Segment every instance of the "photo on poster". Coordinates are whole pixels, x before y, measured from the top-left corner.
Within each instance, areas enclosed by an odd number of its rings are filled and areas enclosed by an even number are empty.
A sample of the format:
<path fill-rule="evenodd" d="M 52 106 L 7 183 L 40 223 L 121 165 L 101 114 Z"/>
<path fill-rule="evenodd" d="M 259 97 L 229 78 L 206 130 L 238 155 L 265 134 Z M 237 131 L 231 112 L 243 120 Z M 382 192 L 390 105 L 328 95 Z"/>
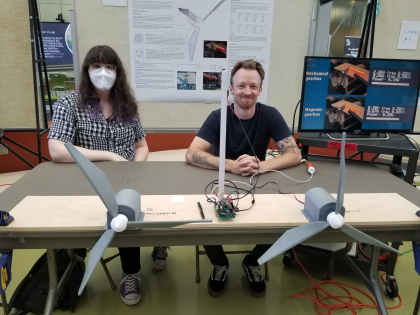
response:
<path fill-rule="evenodd" d="M 203 53 L 203 57 L 206 58 L 226 58 L 227 56 L 227 41 L 213 41 L 205 40 L 204 42 Z"/>
<path fill-rule="evenodd" d="M 196 72 L 186 71 L 177 71 L 177 89 L 180 90 L 196 90 Z"/>
<path fill-rule="evenodd" d="M 324 129 L 330 130 L 331 129 L 361 129 L 361 125 L 363 121 L 364 112 L 365 106 L 365 97 L 338 97 L 328 96 L 326 100 L 325 114 L 324 125 Z"/>
<path fill-rule="evenodd" d="M 365 60 L 339 59 L 331 59 L 330 74 L 328 89 L 328 95 L 366 95 L 369 77 L 370 61 L 369 60 Z"/>
<path fill-rule="evenodd" d="M 204 72 L 203 75 L 203 90 L 220 90 L 221 88 L 221 72 Z"/>

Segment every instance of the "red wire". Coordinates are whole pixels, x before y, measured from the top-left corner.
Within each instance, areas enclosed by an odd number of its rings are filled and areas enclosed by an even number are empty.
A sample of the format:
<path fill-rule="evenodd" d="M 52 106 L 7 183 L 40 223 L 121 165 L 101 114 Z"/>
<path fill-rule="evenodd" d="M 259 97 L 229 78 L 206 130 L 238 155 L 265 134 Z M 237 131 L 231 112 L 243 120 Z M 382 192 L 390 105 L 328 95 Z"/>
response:
<path fill-rule="evenodd" d="M 227 101 L 229 106 L 234 114 L 235 114 L 238 119 L 239 120 L 240 120 L 239 116 L 238 116 L 232 107 L 229 101 L 229 99 L 227 96 Z"/>
<path fill-rule="evenodd" d="M 299 203 L 304 204 L 303 202 L 297 199 L 296 195 L 292 192 L 281 192 L 281 194 L 293 194 L 294 197 Z"/>
<path fill-rule="evenodd" d="M 1 184 L 0 186 L 3 186 L 12 185 L 14 184 Z"/>
<path fill-rule="evenodd" d="M 303 266 L 299 260 L 293 248 L 292 248 L 294 256 L 301 267 L 309 278 L 315 285 L 308 289 L 290 296 L 293 297 L 297 297 L 310 300 L 315 303 L 315 308 L 318 314 L 323 315 L 323 314 L 330 315 L 332 310 L 343 309 L 349 309 L 353 315 L 358 314 L 354 308 L 361 309 L 365 307 L 376 307 L 379 315 L 380 313 L 378 306 L 371 296 L 361 290 L 347 284 L 331 280 L 327 280 L 316 283 Z M 323 284 L 332 284 L 337 286 L 344 290 L 347 294 L 333 295 L 329 293 L 320 286 Z M 355 290 L 361 293 L 371 300 L 373 304 L 362 303 L 361 300 L 353 296 L 347 288 Z M 327 304 L 322 301 L 326 299 L 332 299 L 340 303 L 338 304 Z M 402 304 L 402 299 L 400 295 L 398 295 L 400 302 L 397 306 L 389 307 L 385 307 L 388 309 L 394 309 L 399 308 Z M 311 294 L 311 298 L 301 295 L 308 292 Z M 344 301 L 340 298 L 350 298 L 349 302 Z M 381 276 L 382 281 L 385 282 L 383 278 L 384 272 Z M 315 298 L 313 290 L 316 294 L 316 298 Z M 324 292 L 323 296 L 319 295 Z M 352 302 L 357 300 L 357 303 Z M 323 313 L 319 310 L 322 309 Z"/>

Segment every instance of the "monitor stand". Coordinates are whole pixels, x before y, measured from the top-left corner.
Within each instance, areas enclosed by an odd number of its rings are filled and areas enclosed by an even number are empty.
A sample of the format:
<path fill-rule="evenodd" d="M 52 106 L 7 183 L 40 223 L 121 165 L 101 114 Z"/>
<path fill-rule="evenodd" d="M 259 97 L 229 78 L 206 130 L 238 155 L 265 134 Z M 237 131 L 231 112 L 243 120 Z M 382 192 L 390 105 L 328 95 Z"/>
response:
<path fill-rule="evenodd" d="M 380 137 L 380 132 L 375 133 L 363 132 L 346 132 L 347 138 L 348 140 L 367 141 L 373 141 L 388 140 L 390 136 L 386 133 L 384 133 L 384 137 Z M 333 140 L 340 141 L 341 141 L 341 137 L 339 135 L 337 138 L 332 136 L 335 134 L 341 135 L 343 133 L 339 132 L 335 132 L 330 134 L 326 133 L 327 137 L 328 137 Z M 321 132 L 320 135 L 322 134 Z"/>

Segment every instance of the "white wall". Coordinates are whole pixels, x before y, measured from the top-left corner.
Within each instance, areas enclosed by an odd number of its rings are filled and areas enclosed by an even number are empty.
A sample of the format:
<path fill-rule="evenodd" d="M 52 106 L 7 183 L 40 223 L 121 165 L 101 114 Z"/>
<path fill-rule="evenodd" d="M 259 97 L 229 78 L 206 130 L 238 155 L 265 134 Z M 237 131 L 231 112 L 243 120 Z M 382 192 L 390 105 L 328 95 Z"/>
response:
<path fill-rule="evenodd" d="M 397 47 L 402 21 L 406 20 L 411 21 L 420 21 L 420 0 L 382 0 L 380 3 L 380 12 L 376 19 L 376 24 L 374 41 L 373 58 L 380 58 L 407 59 L 420 59 L 420 45 L 419 43 L 416 50 L 398 50 Z M 420 132 L 420 119 L 419 108 L 417 109 L 416 120 L 414 130 Z"/>

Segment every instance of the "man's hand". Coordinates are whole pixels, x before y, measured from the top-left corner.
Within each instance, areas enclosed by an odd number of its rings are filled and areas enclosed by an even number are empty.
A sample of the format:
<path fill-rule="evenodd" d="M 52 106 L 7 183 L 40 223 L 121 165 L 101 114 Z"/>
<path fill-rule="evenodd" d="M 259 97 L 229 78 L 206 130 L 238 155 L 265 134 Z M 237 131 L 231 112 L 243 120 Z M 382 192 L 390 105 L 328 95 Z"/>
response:
<path fill-rule="evenodd" d="M 243 176 L 249 176 L 254 174 L 258 172 L 260 161 L 257 157 L 251 156 L 244 154 L 245 155 L 241 155 L 238 159 L 234 160 L 230 160 L 230 164 L 229 171 L 233 173 L 242 175 Z"/>

